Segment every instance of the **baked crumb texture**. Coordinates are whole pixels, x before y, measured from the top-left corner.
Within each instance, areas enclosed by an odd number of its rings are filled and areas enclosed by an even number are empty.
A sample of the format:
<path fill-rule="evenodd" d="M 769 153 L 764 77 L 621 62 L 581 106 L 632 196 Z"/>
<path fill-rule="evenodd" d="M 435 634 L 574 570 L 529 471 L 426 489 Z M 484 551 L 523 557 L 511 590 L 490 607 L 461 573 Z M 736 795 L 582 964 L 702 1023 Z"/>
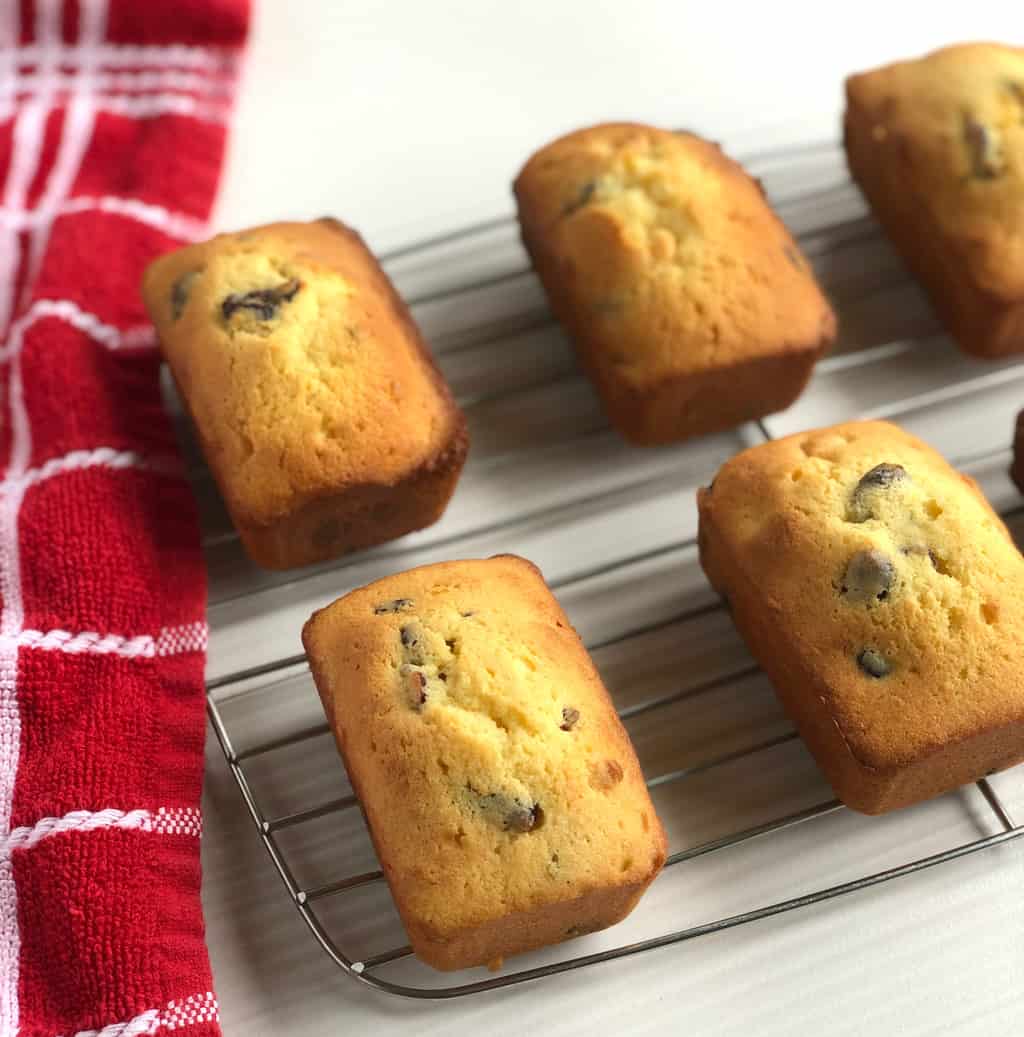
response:
<path fill-rule="evenodd" d="M 180 394 L 192 417 L 209 465 L 247 550 L 258 563 L 275 569 L 304 565 L 387 540 L 428 525 L 440 517 L 455 486 L 468 447 L 465 424 L 401 300 L 357 234 L 335 220 L 307 223 L 279 223 L 218 237 L 159 258 L 145 272 L 143 294 Z"/>
<path fill-rule="evenodd" d="M 699 491 L 701 561 L 711 583 L 730 602 L 736 624 L 840 799 L 858 811 L 878 813 L 926 799 L 1022 761 L 1024 749 L 1024 559 L 973 480 L 951 468 L 936 452 L 895 425 L 865 421 L 797 435 L 744 451 L 725 464 L 710 488 Z"/>
<path fill-rule="evenodd" d="M 557 317 L 568 331 L 615 427 L 637 444 L 667 443 L 730 427 L 787 407 L 801 393 L 814 364 L 835 335 L 835 318 L 798 246 L 766 202 L 762 187 L 716 146 L 690 133 L 675 133 L 635 124 L 606 124 L 574 132 L 544 147 L 529 159 L 514 184 L 522 236 Z"/>
<path fill-rule="evenodd" d="M 349 594 L 311 617 L 302 637 L 324 707 L 364 810 L 378 855 L 416 954 L 430 965 L 447 970 L 492 963 L 521 952 L 605 928 L 626 916 L 663 865 L 667 846 L 632 746 L 585 648 L 534 566 L 511 555 L 486 560 L 442 563 L 391 576 Z"/>
<path fill-rule="evenodd" d="M 1024 48 L 978 43 L 948 47 L 916 60 L 904 61 L 850 77 L 846 83 L 845 146 L 849 167 L 888 237 L 922 283 L 943 323 L 965 351 L 985 358 L 1024 352 Z"/>

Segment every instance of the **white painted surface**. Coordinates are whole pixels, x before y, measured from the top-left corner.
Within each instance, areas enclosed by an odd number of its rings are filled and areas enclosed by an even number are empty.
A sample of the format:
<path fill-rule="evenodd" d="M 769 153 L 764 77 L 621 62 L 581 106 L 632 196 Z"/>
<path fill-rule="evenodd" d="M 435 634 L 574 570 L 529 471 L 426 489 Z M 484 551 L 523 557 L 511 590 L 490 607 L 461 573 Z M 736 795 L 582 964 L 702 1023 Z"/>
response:
<path fill-rule="evenodd" d="M 1012 4 L 884 5 L 547 2 L 351 3 L 334 0 L 262 0 L 218 224 L 226 228 L 277 218 L 335 214 L 357 226 L 380 251 L 510 212 L 508 184 L 528 151 L 566 128 L 615 116 L 693 127 L 747 156 L 816 265 L 844 321 L 842 349 L 874 348 L 824 363 L 801 402 L 766 425 L 772 435 L 861 414 L 894 416 L 974 472 L 1000 509 L 1022 504 L 1005 475 L 1012 413 L 1024 403 L 1024 366 L 968 362 L 940 335 L 927 306 L 869 220 L 834 147 L 784 150 L 795 143 L 835 139 L 843 73 L 964 37 L 1022 38 Z M 365 989 L 343 975 L 317 947 L 285 895 L 211 738 L 206 798 L 205 903 L 222 1016 L 227 1034 L 444 1033 L 690 1032 L 697 1034 L 999 1034 L 1019 1031 L 1024 1020 L 1024 849 L 1018 842 L 816 908 L 517 989 L 437 1005 L 403 1001 Z M 434 529 L 315 573 L 261 574 L 244 561 L 198 461 L 194 460 L 211 567 L 211 676 L 293 655 L 307 613 L 355 584 L 422 561 L 514 549 L 540 562 L 588 643 L 606 642 L 713 600 L 688 542 L 695 530 L 694 491 L 727 455 L 761 435 L 755 427 L 657 452 L 628 449 L 609 432 L 529 273 L 413 307 L 474 424 L 474 454 L 449 515 Z M 843 812 L 666 872 L 630 921 L 537 961 L 609 947 L 853 878 L 996 830 L 979 793 L 974 788 L 892 817 L 868 820 Z M 791 741 L 656 791 L 675 850 L 830 797 L 801 745 Z M 789 730 L 763 677 L 747 675 L 629 723 L 646 771 L 652 776 L 757 744 Z M 706 612 L 600 649 L 594 657 L 623 707 L 745 669 L 750 661 L 722 612 Z M 526 269 L 512 226 L 504 224 L 484 236 L 396 260 L 388 266 L 405 296 L 414 299 Z M 344 793 L 346 780 L 327 737 L 252 762 L 250 776 L 266 810 L 282 814 Z M 319 706 L 307 676 L 268 681 L 223 708 L 241 746 L 319 722 Z M 331 815 L 286 839 L 301 882 L 312 885 L 375 866 L 357 818 Z M 330 906 L 325 916 L 360 955 L 404 943 L 382 888 Z M 1019 769 L 994 780 L 1010 809 L 1024 818 L 1024 776 Z M 381 974 L 405 982 L 437 982 L 415 963 L 399 963 Z M 606 565 L 611 571 L 580 581 L 579 574 Z"/>

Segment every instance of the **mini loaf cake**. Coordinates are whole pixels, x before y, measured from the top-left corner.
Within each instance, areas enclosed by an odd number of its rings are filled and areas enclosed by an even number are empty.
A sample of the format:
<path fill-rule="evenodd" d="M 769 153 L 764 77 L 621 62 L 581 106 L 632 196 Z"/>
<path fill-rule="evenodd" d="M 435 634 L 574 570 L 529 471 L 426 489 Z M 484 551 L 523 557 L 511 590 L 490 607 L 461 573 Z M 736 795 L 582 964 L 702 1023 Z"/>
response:
<path fill-rule="evenodd" d="M 510 555 L 485 560 L 436 564 L 389 577 L 347 595 L 311 618 L 302 633 L 311 668 L 353 786 L 361 800 L 377 853 L 416 954 L 431 965 L 447 970 L 498 962 L 506 956 L 607 927 L 626 916 L 665 862 L 666 843 L 630 741 L 584 647 L 534 565 Z"/>
<path fill-rule="evenodd" d="M 1019 489 L 1024 493 L 1024 410 L 1018 416 L 1014 444 L 1014 458 L 1011 470 L 1011 475 Z"/>
<path fill-rule="evenodd" d="M 803 389 L 815 363 L 835 335 L 835 318 L 794 240 L 766 202 L 762 187 L 716 146 L 690 133 L 675 133 L 635 124 L 606 124 L 575 132 L 544 147 L 528 161 L 514 184 L 522 235 L 554 312 L 568 332 L 612 422 L 627 439 L 639 444 L 667 443 L 733 426 L 788 407 Z"/>
<path fill-rule="evenodd" d="M 840 799 L 858 811 L 878 813 L 931 797 L 1024 760 L 1024 559 L 972 479 L 953 470 L 937 453 L 898 427 L 884 422 L 863 422 L 797 435 L 747 450 L 726 462 L 710 488 L 699 492 L 701 562 L 711 583 L 730 602 L 735 622 Z"/>
<path fill-rule="evenodd" d="M 848 78 L 846 85 L 845 144 L 849 167 L 887 235 L 924 286 L 945 325 L 966 352 L 989 358 L 1024 351 L 1024 49 L 993 44 L 970 44 L 945 48 L 918 60 L 901 62 Z"/>
<path fill-rule="evenodd" d="M 456 484 L 467 450 L 466 425 L 403 303 L 358 235 L 335 220 L 279 224 L 219 236 L 162 257 L 147 268 L 142 291 L 181 396 L 192 418 L 209 465 L 247 550 L 257 563 L 273 569 L 301 566 L 394 538 L 433 523 L 441 516 Z"/>

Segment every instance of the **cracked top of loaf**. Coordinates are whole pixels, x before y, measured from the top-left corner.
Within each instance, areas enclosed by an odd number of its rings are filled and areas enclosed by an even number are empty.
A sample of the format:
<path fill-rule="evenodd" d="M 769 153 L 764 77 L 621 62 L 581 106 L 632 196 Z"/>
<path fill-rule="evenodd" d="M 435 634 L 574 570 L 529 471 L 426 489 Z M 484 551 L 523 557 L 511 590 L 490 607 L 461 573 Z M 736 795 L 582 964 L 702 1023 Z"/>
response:
<path fill-rule="evenodd" d="M 691 133 L 668 131 L 640 124 L 610 123 L 576 131 L 545 146 L 530 158 L 514 183 L 523 235 L 560 316 L 594 347 L 607 352 L 621 379 L 639 388 L 676 376 L 771 354 L 820 350 L 835 334 L 835 318 L 796 242 L 768 204 L 760 184 L 712 143 Z"/>
<path fill-rule="evenodd" d="M 711 488 L 700 493 L 701 520 L 718 544 L 712 563 L 715 586 L 727 596 L 755 596 L 757 613 L 777 631 L 774 651 L 802 664 L 779 669 L 811 671 L 817 679 L 800 690 L 805 695 L 820 694 L 853 755 L 868 767 L 890 768 L 987 729 L 1022 721 L 1024 710 L 1024 558 L 973 480 L 951 468 L 937 452 L 895 425 L 884 422 L 856 422 L 792 436 L 744 451 L 723 465 Z"/>
<path fill-rule="evenodd" d="M 464 423 L 398 295 L 357 234 L 335 220 L 321 220 L 310 223 L 278 223 L 216 237 L 158 258 L 145 272 L 143 293 L 171 369 L 233 515 L 255 524 L 269 524 L 312 499 L 362 485 L 392 485 L 434 462 L 464 433 Z"/>
<path fill-rule="evenodd" d="M 889 204 L 904 209 L 919 223 L 923 216 L 937 229 L 946 247 L 968 261 L 961 272 L 989 295 L 1013 298 L 1024 294 L 1024 49 L 987 42 L 950 46 L 915 60 L 904 61 L 852 76 L 847 81 L 847 135 L 858 133 L 859 163 L 876 166 L 875 178 L 883 178 Z"/>

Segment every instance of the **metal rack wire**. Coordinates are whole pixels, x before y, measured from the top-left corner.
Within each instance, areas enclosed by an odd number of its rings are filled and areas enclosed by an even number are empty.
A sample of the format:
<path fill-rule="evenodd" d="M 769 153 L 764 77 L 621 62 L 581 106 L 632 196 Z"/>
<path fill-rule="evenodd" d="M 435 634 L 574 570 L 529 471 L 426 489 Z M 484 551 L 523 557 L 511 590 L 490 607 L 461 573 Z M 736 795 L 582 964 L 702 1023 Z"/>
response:
<path fill-rule="evenodd" d="M 998 831 L 893 866 L 697 925 L 669 929 L 651 937 L 591 953 L 573 954 L 573 942 L 561 946 L 566 955 L 557 961 L 445 986 L 419 985 L 387 979 L 387 967 L 412 955 L 408 946 L 395 946 L 371 955 L 347 954 L 345 932 L 335 932 L 321 909 L 327 901 L 385 881 L 380 869 L 358 872 L 311 885 L 302 885 L 280 835 L 322 818 L 355 810 L 360 805 L 354 794 L 336 797 L 296 810 L 275 813 L 262 806 L 247 769 L 254 760 L 299 747 L 328 731 L 326 724 L 300 726 L 280 736 L 236 748 L 220 702 L 220 695 L 255 679 L 303 671 L 303 656 L 291 655 L 241 671 L 225 674 L 207 682 L 207 702 L 211 725 L 260 838 L 293 903 L 317 942 L 346 973 L 363 983 L 387 993 L 429 999 L 452 998 L 536 980 L 682 942 L 824 902 L 919 872 L 1024 836 L 1024 824 L 1017 824 L 987 778 L 976 783 Z M 666 871 L 708 855 L 728 853 L 732 849 L 846 811 L 838 801 L 829 799 L 728 834 L 673 851 L 666 862 Z M 651 789 L 677 784 L 798 739 L 795 731 L 787 730 L 686 766 L 657 773 L 647 781 Z M 567 573 L 551 583 L 554 590 L 564 592 L 589 580 L 695 548 L 695 537 L 688 537 Z M 709 694 L 759 671 L 747 661 L 708 680 L 625 707 L 619 713 L 625 720 Z M 509 220 L 496 220 L 392 252 L 385 260 L 401 262 L 438 246 L 476 239 L 485 242 L 491 233 L 508 233 Z M 721 603 L 708 602 L 588 645 L 596 651 L 719 611 Z M 548 320 L 541 310 L 474 331 L 452 350 L 487 341 L 489 337 L 533 326 Z M 436 302 L 459 292 L 489 288 L 527 274 L 519 269 L 419 296 L 418 302 Z M 977 464 L 1008 460 L 1005 449 L 956 460 Z M 434 540 L 432 549 L 447 549 L 461 538 L 457 535 Z M 379 555 L 383 567 L 401 557 L 402 547 Z M 1015 520 L 1024 515 L 1024 505 L 1004 509 L 1004 518 Z M 757 429 L 764 440 L 773 438 L 767 423 L 760 422 Z M 816 144 L 802 150 L 812 155 L 834 145 Z M 662 473 L 639 482 L 653 485 L 666 478 Z M 503 523 L 498 520 L 489 530 L 500 533 Z M 548 507 L 544 513 L 557 516 L 557 507 Z M 350 562 L 335 567 L 342 571 Z"/>

